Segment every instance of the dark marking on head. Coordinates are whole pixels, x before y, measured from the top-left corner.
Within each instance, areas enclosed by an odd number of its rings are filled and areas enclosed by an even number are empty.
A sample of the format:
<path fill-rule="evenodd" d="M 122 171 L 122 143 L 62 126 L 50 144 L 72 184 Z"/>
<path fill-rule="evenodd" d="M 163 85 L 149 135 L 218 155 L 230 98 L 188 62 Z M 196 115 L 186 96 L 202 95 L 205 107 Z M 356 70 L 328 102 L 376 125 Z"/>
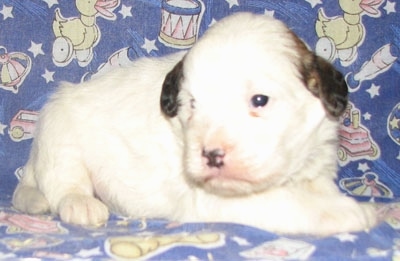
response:
<path fill-rule="evenodd" d="M 332 117 L 337 118 L 345 111 L 348 100 L 348 87 L 342 74 L 342 73 L 335 69 L 335 67 L 323 58 L 318 56 L 309 50 L 305 45 L 298 37 L 294 35 L 296 46 L 300 54 L 300 72 L 304 83 L 308 90 L 315 96 L 319 98 L 328 114 Z"/>
<path fill-rule="evenodd" d="M 183 59 L 167 74 L 163 83 L 160 100 L 161 109 L 164 114 L 169 117 L 175 117 L 177 114 L 179 109 L 180 103 L 178 99 L 178 96 L 180 88 L 180 84 L 183 78 Z"/>
<path fill-rule="evenodd" d="M 332 116 L 338 118 L 345 110 L 347 105 L 348 99 L 348 87 L 342 74 L 337 70 L 328 62 L 324 59 L 313 54 L 313 60 L 311 68 L 306 69 L 309 71 L 305 74 L 306 78 L 304 80 L 307 87 L 311 92 L 315 96 L 320 98 L 327 112 Z M 306 65 L 307 68 L 311 65 Z"/>

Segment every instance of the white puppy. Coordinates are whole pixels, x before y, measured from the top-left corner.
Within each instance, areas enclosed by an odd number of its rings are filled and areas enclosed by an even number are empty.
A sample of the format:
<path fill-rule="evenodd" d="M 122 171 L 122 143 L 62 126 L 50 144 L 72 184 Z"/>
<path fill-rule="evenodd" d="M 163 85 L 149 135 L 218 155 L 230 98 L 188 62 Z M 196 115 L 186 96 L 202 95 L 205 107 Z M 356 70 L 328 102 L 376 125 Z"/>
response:
<path fill-rule="evenodd" d="M 19 210 L 33 214 L 50 212 L 59 214 L 63 221 L 83 225 L 98 225 L 107 221 L 110 211 L 131 217 L 167 218 L 179 221 L 206 221 L 239 222 L 277 232 L 325 235 L 339 232 L 369 229 L 376 221 L 374 210 L 342 195 L 335 186 L 338 117 L 346 107 L 347 88 L 341 74 L 321 58 L 317 57 L 281 22 L 264 16 L 241 13 L 224 19 L 212 27 L 187 54 L 181 53 L 158 59 L 145 58 L 138 61 L 131 67 L 118 69 L 101 78 L 78 85 L 64 84 L 52 97 L 42 111 L 29 160 L 25 168 L 26 173 L 14 193 L 13 204 Z"/>

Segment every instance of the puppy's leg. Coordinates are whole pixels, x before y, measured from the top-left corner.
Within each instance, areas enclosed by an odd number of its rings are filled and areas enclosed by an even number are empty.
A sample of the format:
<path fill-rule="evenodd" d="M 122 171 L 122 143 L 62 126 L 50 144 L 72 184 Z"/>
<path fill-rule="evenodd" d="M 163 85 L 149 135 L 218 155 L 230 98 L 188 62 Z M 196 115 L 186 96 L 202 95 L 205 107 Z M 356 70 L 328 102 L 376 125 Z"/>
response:
<path fill-rule="evenodd" d="M 34 180 L 32 171 L 29 168 L 25 167 L 25 174 L 23 178 L 16 188 L 13 195 L 12 202 L 13 205 L 16 209 L 29 214 L 44 214 L 50 212 L 50 207 L 49 203 L 41 191 L 37 188 L 37 184 Z"/>
<path fill-rule="evenodd" d="M 376 211 L 372 205 L 364 204 L 359 204 L 352 199 L 342 196 L 339 198 L 327 198 L 327 201 L 325 207 L 321 207 L 321 210 L 316 217 L 315 221 L 319 224 L 319 231 L 316 232 L 322 236 L 336 233 L 360 231 L 367 230 L 373 227 L 377 222 L 377 218 Z"/>
<path fill-rule="evenodd" d="M 332 188 L 331 191 L 323 191 L 324 187 L 328 189 L 329 185 L 321 186 L 324 183 L 316 183 L 309 187 L 311 193 L 307 196 L 302 191 L 304 204 L 304 211 L 308 212 L 311 223 L 309 225 L 311 230 L 316 229 L 316 231 L 310 231 L 315 234 L 322 235 L 322 236 L 345 232 L 361 231 L 370 229 L 377 224 L 377 216 L 376 209 L 371 204 L 365 203 L 359 203 L 352 199 L 341 194 L 336 188 Z M 319 188 L 315 190 L 315 186 L 319 186 Z"/>
<path fill-rule="evenodd" d="M 44 214 L 49 212 L 50 210 L 49 204 L 47 200 L 41 192 L 35 187 L 24 185 L 19 183 L 13 195 L 12 203 L 15 208 L 23 212 L 30 214 Z"/>
<path fill-rule="evenodd" d="M 49 201 L 52 212 L 58 213 L 62 221 L 74 224 L 96 226 L 104 224 L 107 220 L 109 215 L 108 208 L 99 200 L 94 195 L 94 191 L 89 172 L 84 165 L 80 156 L 75 153 L 74 148 L 69 150 L 65 149 L 51 156 L 54 158 L 50 160 L 56 162 L 55 167 L 40 173 L 41 177 L 38 179 L 45 195 Z"/>
<path fill-rule="evenodd" d="M 53 214 L 59 214 L 61 219 L 65 222 L 81 225 L 91 225 L 96 226 L 106 222 L 109 215 L 108 208 L 99 200 L 95 198 L 92 184 L 89 172 L 84 166 L 79 150 L 74 146 L 48 146 L 47 142 L 42 140 L 40 145 L 33 143 L 33 152 L 25 168 L 26 172 L 20 183 L 17 187 L 14 193 L 13 200 L 14 208 L 30 214 L 39 214 L 51 211 Z"/>
<path fill-rule="evenodd" d="M 357 203 L 354 199 L 342 195 L 337 191 L 334 193 L 327 193 L 320 191 L 310 191 L 308 185 L 295 188 L 291 188 L 286 190 L 277 190 L 271 198 L 274 201 L 269 201 L 265 204 L 266 210 L 257 221 L 260 227 L 271 231 L 292 234 L 310 234 L 318 236 L 328 236 L 341 233 L 353 232 L 367 230 L 373 227 L 377 222 L 377 217 L 375 209 L 370 205 Z M 260 200 L 259 205 L 263 204 Z M 251 209 L 247 212 L 251 213 Z"/>
<path fill-rule="evenodd" d="M 102 202 L 95 198 L 91 196 L 83 195 L 79 193 L 72 193 L 64 196 L 61 200 L 58 206 L 58 211 L 61 219 L 65 222 L 74 224 L 83 225 L 98 226 L 103 224 L 107 221 L 109 214 L 108 209 Z"/>

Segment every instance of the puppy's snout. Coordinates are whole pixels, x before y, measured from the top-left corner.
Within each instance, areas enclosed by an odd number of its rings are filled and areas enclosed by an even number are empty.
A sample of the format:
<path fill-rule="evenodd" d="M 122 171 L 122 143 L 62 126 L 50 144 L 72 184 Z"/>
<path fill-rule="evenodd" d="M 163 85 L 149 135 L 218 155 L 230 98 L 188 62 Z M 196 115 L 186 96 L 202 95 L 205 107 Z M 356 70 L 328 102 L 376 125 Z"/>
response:
<path fill-rule="evenodd" d="M 206 158 L 208 167 L 212 167 L 221 168 L 224 164 L 224 158 L 225 154 L 224 150 L 220 149 L 215 149 L 209 150 L 203 149 L 202 154 L 203 157 Z"/>

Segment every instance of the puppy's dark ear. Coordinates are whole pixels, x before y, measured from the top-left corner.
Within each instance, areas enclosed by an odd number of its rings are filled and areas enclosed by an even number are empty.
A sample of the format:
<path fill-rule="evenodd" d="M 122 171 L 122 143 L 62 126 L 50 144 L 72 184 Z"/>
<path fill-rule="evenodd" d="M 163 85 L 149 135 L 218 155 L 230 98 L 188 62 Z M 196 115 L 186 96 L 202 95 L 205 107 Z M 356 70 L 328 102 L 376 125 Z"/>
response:
<path fill-rule="evenodd" d="M 183 77 L 183 61 L 180 61 L 166 76 L 163 84 L 161 93 L 160 102 L 161 109 L 164 114 L 170 117 L 174 117 L 177 115 L 180 104 L 179 103 L 178 96 L 180 88 L 180 83 Z"/>
<path fill-rule="evenodd" d="M 342 74 L 338 71 L 327 61 L 311 52 L 309 52 L 304 58 L 302 62 L 303 64 L 302 75 L 305 84 L 312 94 L 320 99 L 329 115 L 336 118 L 340 116 L 346 108 L 348 100 L 348 87 Z"/>

